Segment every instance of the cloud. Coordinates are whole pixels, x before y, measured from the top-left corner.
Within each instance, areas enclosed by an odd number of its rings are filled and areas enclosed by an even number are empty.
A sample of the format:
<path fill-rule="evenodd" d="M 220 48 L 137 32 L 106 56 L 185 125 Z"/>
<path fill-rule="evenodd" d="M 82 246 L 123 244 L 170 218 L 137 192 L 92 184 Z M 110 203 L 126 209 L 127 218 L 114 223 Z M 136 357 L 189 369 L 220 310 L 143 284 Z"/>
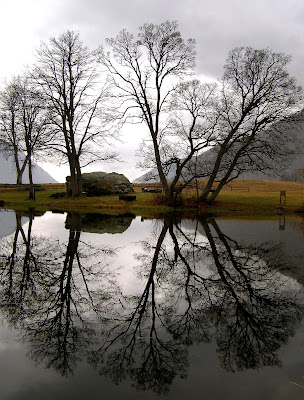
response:
<path fill-rule="evenodd" d="M 219 77 L 223 64 L 229 50 L 236 46 L 252 46 L 260 48 L 269 47 L 276 51 L 292 53 L 294 59 L 292 69 L 299 79 L 304 80 L 302 48 L 304 44 L 304 6 L 297 0 L 282 1 L 278 0 L 258 0 L 254 1 L 234 0 L 190 0 L 186 2 L 182 0 L 156 0 L 152 2 L 135 0 L 113 0 L 109 1 L 91 0 L 43 0 L 32 0 L 26 1 L 17 0 L 10 2 L 2 2 L 0 8 L 2 18 L 0 31 L 3 38 L 1 46 L 4 58 L 0 70 L 8 72 L 10 68 L 24 64 L 40 41 L 58 35 L 67 29 L 79 30 L 82 40 L 90 47 L 96 47 L 104 42 L 105 38 L 115 36 L 121 29 L 125 28 L 137 34 L 137 28 L 145 22 L 159 23 L 167 19 L 179 21 L 182 34 L 186 37 L 194 37 L 197 41 L 198 63 L 198 73 Z"/>

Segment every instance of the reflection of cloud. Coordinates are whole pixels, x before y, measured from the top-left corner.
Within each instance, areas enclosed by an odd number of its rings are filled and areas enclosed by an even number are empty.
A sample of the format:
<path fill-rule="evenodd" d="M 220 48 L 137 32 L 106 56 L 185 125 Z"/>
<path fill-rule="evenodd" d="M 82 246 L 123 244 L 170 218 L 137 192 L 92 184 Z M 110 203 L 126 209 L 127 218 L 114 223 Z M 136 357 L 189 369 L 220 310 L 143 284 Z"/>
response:
<path fill-rule="evenodd" d="M 15 331 L 13 331 L 4 325 L 0 327 L 0 352 L 3 352 L 8 350 L 9 349 L 10 351 L 22 348 L 22 345 L 18 342 L 16 341 L 17 337 L 17 335 Z"/>
<path fill-rule="evenodd" d="M 28 345 L 28 354 L 35 361 L 65 374 L 72 372 L 81 361 L 88 358 L 99 371 L 118 383 L 129 379 L 138 390 L 150 390 L 161 393 L 168 390 L 176 377 L 185 377 L 188 370 L 188 355 L 190 346 L 199 343 L 210 342 L 214 338 L 217 344 L 217 355 L 226 371 L 256 368 L 279 364 L 278 350 L 294 332 L 303 315 L 303 300 L 302 285 L 278 272 L 279 246 L 241 245 L 233 235 L 228 236 L 212 218 L 202 219 L 195 224 L 190 221 L 180 223 L 171 215 L 155 222 L 138 218 L 132 220 L 129 228 L 120 235 L 81 233 L 81 224 L 86 218 L 79 214 L 72 214 L 67 225 L 71 227 L 69 238 L 61 243 L 57 238 L 64 231 L 63 216 L 47 214 L 30 222 L 27 233 L 19 236 L 19 246 L 14 247 L 11 238 L 3 240 L 1 270 L 1 307 L 11 324 L 20 327 L 21 335 Z M 59 232 L 55 239 L 43 234 L 54 216 Z M 0 352 L 7 336 L 2 337 L 0 327 Z M 8 304 L 6 297 L 19 300 Z M 16 264 L 5 262 L 14 259 Z"/>

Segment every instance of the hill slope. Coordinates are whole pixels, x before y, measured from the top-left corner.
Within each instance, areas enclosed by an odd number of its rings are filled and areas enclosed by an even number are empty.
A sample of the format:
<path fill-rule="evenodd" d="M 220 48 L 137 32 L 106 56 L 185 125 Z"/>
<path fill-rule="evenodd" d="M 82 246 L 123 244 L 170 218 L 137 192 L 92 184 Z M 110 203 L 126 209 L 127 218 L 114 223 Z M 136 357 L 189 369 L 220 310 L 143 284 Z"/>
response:
<path fill-rule="evenodd" d="M 278 170 L 277 174 L 273 172 L 265 173 L 259 171 L 243 172 L 239 177 L 240 179 L 261 180 L 266 180 L 279 181 L 277 180 L 300 182 L 304 182 L 304 178 L 301 173 L 304 169 L 304 110 L 294 115 L 296 120 L 290 124 L 285 124 L 285 122 L 281 122 L 276 125 L 276 130 L 283 132 L 286 138 L 286 142 L 291 143 L 287 146 L 295 147 L 298 153 L 293 155 L 292 159 L 288 160 L 288 166 L 282 167 L 280 159 L 279 159 L 273 163 L 274 169 Z M 133 183 L 158 182 L 160 181 L 158 173 L 156 168 L 154 168 L 134 180 Z M 208 163 L 208 159 L 212 159 L 211 150 L 207 150 L 207 151 L 198 156 L 198 165 L 201 164 Z M 175 174 L 175 167 L 171 167 L 167 175 L 168 181 L 172 180 Z M 284 154 L 284 148 L 285 144 L 282 142 L 280 151 Z"/>
<path fill-rule="evenodd" d="M 0 183 L 16 184 L 16 173 L 12 156 L 7 155 L 2 152 L 0 147 Z M 52 176 L 39 166 L 35 163 L 33 163 L 33 179 L 34 183 L 58 183 Z M 28 176 L 28 169 L 27 166 L 24 172 L 22 183 L 29 183 Z"/>

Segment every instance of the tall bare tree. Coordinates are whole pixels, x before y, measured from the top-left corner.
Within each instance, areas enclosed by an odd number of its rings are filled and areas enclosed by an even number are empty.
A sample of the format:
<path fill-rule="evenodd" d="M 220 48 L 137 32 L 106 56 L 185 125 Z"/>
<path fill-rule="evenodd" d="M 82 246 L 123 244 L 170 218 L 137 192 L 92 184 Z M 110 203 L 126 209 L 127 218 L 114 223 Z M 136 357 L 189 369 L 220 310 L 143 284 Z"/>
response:
<path fill-rule="evenodd" d="M 33 158 L 39 154 L 50 140 L 50 135 L 46 135 L 46 122 L 44 105 L 41 93 L 33 88 L 28 76 L 25 75 L 14 78 L 6 87 L 1 96 L 1 127 L 4 150 L 10 154 L 13 154 L 17 176 L 17 184 L 22 184 L 22 176 L 27 165 L 29 182 L 30 186 L 29 195 L 30 200 L 34 198 L 34 190 L 32 172 L 32 164 Z"/>
<path fill-rule="evenodd" d="M 32 173 L 33 171 L 33 166 L 32 164 L 33 158 L 46 149 L 52 139 L 52 137 L 47 131 L 46 111 L 43 102 L 43 98 L 41 94 L 37 89 L 33 87 L 31 82 L 27 76 L 19 79 L 18 89 L 19 91 L 19 111 L 20 127 L 23 140 L 23 152 L 25 153 L 28 164 L 29 192 L 29 199 L 34 199 L 34 186 Z"/>
<path fill-rule="evenodd" d="M 103 53 L 100 59 L 103 64 L 111 74 L 113 82 L 116 87 L 122 113 L 122 120 L 132 122 L 143 122 L 148 129 L 152 144 L 155 161 L 167 204 L 172 205 L 174 198 L 173 191 L 178 179 L 171 184 L 168 180 L 166 174 L 166 155 L 164 160 L 164 153 L 162 146 L 168 125 L 167 124 L 172 102 L 172 94 L 176 89 L 177 84 L 186 76 L 192 73 L 195 63 L 195 41 L 191 39 L 185 41 L 178 30 L 178 25 L 176 21 L 167 21 L 158 25 L 146 23 L 139 28 L 138 39 L 125 30 L 121 31 L 116 38 L 107 39 L 107 43 L 111 51 Z"/>
<path fill-rule="evenodd" d="M 103 100 L 108 99 L 108 85 L 99 83 L 99 75 L 95 61 L 95 52 L 85 47 L 80 39 L 79 34 L 72 31 L 67 31 L 57 38 L 51 38 L 48 44 L 43 42 L 37 52 L 37 63 L 32 75 L 43 92 L 46 105 L 48 109 L 49 127 L 50 131 L 55 134 L 55 140 L 51 148 L 61 155 L 63 159 L 68 161 L 71 176 L 72 196 L 77 197 L 82 195 L 81 167 L 97 160 L 108 160 L 115 155 L 108 150 L 108 141 L 110 137 L 107 133 L 105 126 L 108 122 L 109 113 L 101 112 L 100 107 Z"/>
<path fill-rule="evenodd" d="M 22 176 L 26 167 L 28 160 L 27 158 L 22 156 L 21 152 L 23 148 L 24 139 L 20 129 L 20 120 L 19 116 L 20 104 L 19 78 L 15 77 L 5 85 L 4 90 L 0 93 L 1 109 L 0 123 L 1 127 L 0 136 L 2 141 L 0 149 L 8 154 L 12 154 L 16 171 L 16 181 L 17 185 L 22 184 Z"/>
<path fill-rule="evenodd" d="M 297 85 L 296 80 L 289 75 L 286 67 L 290 61 L 290 57 L 282 53 L 276 53 L 268 49 L 258 50 L 249 47 L 245 48 L 241 47 L 232 50 L 229 54 L 226 62 L 217 105 L 214 111 L 217 119 L 216 135 L 214 135 L 213 148 L 207 161 L 207 168 L 202 175 L 208 176 L 208 182 L 200 197 L 202 201 L 209 203 L 214 201 L 223 187 L 232 180 L 236 178 L 244 171 L 266 171 L 279 164 L 282 168 L 283 162 L 295 151 L 290 147 L 292 130 L 290 126 L 297 120 L 297 113 L 301 108 L 302 88 Z M 211 190 L 216 181 L 216 190 Z"/>

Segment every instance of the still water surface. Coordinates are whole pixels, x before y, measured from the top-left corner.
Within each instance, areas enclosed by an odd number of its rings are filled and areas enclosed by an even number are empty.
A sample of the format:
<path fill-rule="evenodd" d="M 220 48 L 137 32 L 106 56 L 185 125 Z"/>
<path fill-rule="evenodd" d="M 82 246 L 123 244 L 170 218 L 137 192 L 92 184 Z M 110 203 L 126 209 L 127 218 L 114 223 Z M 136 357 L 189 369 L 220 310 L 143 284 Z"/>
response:
<path fill-rule="evenodd" d="M 46 213 L 35 217 L 30 211 L 26 217 L 3 209 L 0 213 L 0 399 L 7 399 L 169 399 L 304 399 L 304 383 L 304 242 L 302 222 L 282 219 L 268 221 L 216 220 L 210 217 L 184 221 L 172 215 L 154 221 L 127 214 L 119 216 Z"/>

